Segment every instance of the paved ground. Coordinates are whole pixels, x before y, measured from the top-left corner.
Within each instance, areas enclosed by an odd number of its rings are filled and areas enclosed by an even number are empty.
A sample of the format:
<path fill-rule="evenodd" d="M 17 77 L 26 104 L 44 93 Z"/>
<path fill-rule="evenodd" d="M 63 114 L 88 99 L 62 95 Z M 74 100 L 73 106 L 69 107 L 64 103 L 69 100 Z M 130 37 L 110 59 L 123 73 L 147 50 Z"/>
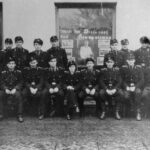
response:
<path fill-rule="evenodd" d="M 68 121 L 63 118 L 59 118 L 47 119 L 40 121 L 35 118 L 25 118 L 25 122 L 21 124 L 19 123 L 13 118 L 6 119 L 0 122 L 0 150 L 150 150 L 150 120 L 148 119 L 138 122 L 133 119 L 126 119 L 119 121 L 114 120 L 109 118 L 103 121 L 101 121 L 94 117 L 84 117 L 86 118 L 71 120 L 73 121 Z"/>

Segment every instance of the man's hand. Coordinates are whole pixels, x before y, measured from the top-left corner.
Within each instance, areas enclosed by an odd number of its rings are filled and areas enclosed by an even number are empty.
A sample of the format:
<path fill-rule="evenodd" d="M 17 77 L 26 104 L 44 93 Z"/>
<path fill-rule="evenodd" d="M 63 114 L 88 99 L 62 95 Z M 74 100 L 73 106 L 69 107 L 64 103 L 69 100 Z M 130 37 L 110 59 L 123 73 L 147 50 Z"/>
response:
<path fill-rule="evenodd" d="M 16 89 L 12 89 L 11 92 L 12 96 L 13 95 L 16 93 Z"/>
<path fill-rule="evenodd" d="M 85 90 L 87 94 L 90 94 L 90 91 L 87 87 Z"/>
<path fill-rule="evenodd" d="M 59 90 L 57 86 L 55 89 L 54 87 L 54 93 L 57 93 Z"/>
<path fill-rule="evenodd" d="M 5 93 L 7 94 L 11 94 L 11 91 L 7 89 L 5 89 Z"/>
<path fill-rule="evenodd" d="M 126 89 L 128 91 L 130 91 L 130 87 L 127 86 Z"/>
<path fill-rule="evenodd" d="M 54 89 L 52 88 L 50 88 L 49 91 L 50 94 L 53 94 L 54 93 Z"/>
<path fill-rule="evenodd" d="M 35 95 L 36 94 L 36 90 L 34 88 L 30 87 L 30 90 L 31 94 Z"/>
<path fill-rule="evenodd" d="M 116 93 L 117 90 L 115 89 L 112 90 L 112 95 Z"/>
<path fill-rule="evenodd" d="M 131 86 L 133 87 L 130 87 L 130 91 L 133 92 L 135 91 L 135 86 Z"/>
<path fill-rule="evenodd" d="M 90 95 L 94 95 L 96 91 L 94 88 L 90 91 Z"/>

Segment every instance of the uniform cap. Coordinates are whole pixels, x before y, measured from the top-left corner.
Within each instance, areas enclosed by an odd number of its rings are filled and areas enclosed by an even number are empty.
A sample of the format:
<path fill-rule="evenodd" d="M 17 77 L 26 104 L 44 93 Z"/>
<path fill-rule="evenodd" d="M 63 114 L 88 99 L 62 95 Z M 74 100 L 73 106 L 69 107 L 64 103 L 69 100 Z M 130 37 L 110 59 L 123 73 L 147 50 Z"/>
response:
<path fill-rule="evenodd" d="M 127 60 L 130 60 L 135 59 L 134 53 L 129 53 L 127 56 Z"/>
<path fill-rule="evenodd" d="M 117 39 L 111 39 L 110 41 L 110 45 L 112 45 L 116 43 L 118 43 Z"/>
<path fill-rule="evenodd" d="M 86 61 L 86 65 L 87 63 L 87 62 L 92 61 L 94 64 L 94 59 L 90 57 L 91 58 L 87 58 Z"/>
<path fill-rule="evenodd" d="M 23 38 L 20 36 L 16 36 L 15 38 L 15 42 L 22 41 L 23 43 Z"/>
<path fill-rule="evenodd" d="M 56 36 L 52 36 L 50 39 L 51 42 L 55 42 L 58 41 L 58 37 Z"/>
<path fill-rule="evenodd" d="M 6 38 L 5 41 L 5 43 L 12 44 L 13 44 L 13 42 L 11 38 Z"/>
<path fill-rule="evenodd" d="M 128 45 L 129 43 L 128 39 L 125 39 L 121 40 L 121 45 Z"/>
<path fill-rule="evenodd" d="M 35 44 L 36 43 L 40 44 L 38 45 L 43 45 L 43 41 L 39 38 L 37 39 L 35 39 L 33 43 Z"/>
<path fill-rule="evenodd" d="M 69 61 L 68 63 L 68 67 L 70 67 L 72 65 L 76 66 L 76 65 L 75 61 Z"/>
<path fill-rule="evenodd" d="M 143 44 L 148 44 L 150 42 L 148 38 L 149 37 L 144 36 L 140 38 L 140 42 Z"/>

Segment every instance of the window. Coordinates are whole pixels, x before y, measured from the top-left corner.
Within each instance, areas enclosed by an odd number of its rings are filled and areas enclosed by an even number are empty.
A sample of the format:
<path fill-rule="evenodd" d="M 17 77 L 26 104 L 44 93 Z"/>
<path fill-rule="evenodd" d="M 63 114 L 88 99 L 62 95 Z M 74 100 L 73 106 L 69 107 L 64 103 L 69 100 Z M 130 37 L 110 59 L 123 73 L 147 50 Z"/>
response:
<path fill-rule="evenodd" d="M 102 65 L 103 61 L 103 57 L 105 53 L 109 51 L 109 45 L 110 39 L 115 37 L 115 31 L 116 23 L 115 25 L 116 19 L 116 3 L 56 3 L 56 16 L 57 32 L 58 34 L 60 39 L 61 45 L 66 50 L 68 57 L 68 59 L 74 59 L 77 61 L 78 65 L 83 65 L 86 58 L 88 57 L 92 57 L 96 60 L 96 64 L 98 65 Z"/>

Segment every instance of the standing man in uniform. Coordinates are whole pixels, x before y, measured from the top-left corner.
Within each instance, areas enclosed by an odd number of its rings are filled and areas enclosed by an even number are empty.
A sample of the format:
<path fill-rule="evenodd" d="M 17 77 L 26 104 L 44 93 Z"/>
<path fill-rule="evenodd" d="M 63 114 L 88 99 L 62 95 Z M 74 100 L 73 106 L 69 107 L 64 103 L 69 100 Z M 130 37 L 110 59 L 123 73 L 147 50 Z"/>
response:
<path fill-rule="evenodd" d="M 22 84 L 22 75 L 21 71 L 16 69 L 16 66 L 15 59 L 11 57 L 9 57 L 7 61 L 7 68 L 3 71 L 2 72 L 1 79 L 1 83 L 0 100 L 0 119 L 2 119 L 3 118 L 4 104 L 8 104 L 7 103 L 8 98 L 12 97 L 12 99 L 11 99 L 17 106 L 17 111 L 18 115 L 17 117 L 19 122 L 23 122 L 24 120 L 22 115 L 23 113 L 23 102 L 21 94 Z"/>
<path fill-rule="evenodd" d="M 109 58 L 106 58 L 110 56 L 113 57 L 115 62 L 114 66 L 117 67 L 119 67 L 119 69 L 122 65 L 122 57 L 120 51 L 118 49 L 118 43 L 117 39 L 111 39 L 110 42 L 110 46 L 111 50 L 104 56 L 104 66 L 106 66 L 106 60 Z"/>
<path fill-rule="evenodd" d="M 38 114 L 38 119 L 40 120 L 44 118 L 44 112 L 45 102 L 43 98 L 43 89 L 44 91 L 43 84 L 44 83 L 43 76 L 43 69 L 40 67 L 38 67 L 38 62 L 37 58 L 31 55 L 29 61 L 29 67 L 25 67 L 23 71 L 23 78 L 25 83 L 25 87 L 23 91 L 23 92 L 24 99 L 26 99 L 29 105 L 30 105 L 37 110 Z"/>
<path fill-rule="evenodd" d="M 145 36 L 144 36 L 140 38 L 141 47 L 139 49 L 135 51 L 135 64 L 140 65 L 143 67 L 146 67 L 150 65 L 150 54 L 149 39 Z"/>
<path fill-rule="evenodd" d="M 120 109 L 122 98 L 123 93 L 122 95 L 121 85 L 122 81 L 120 73 L 119 68 L 114 67 L 115 61 L 114 63 L 114 59 L 111 55 L 110 57 L 107 57 L 106 62 L 106 67 L 102 68 L 102 75 L 100 79 L 100 85 L 102 89 L 100 90 L 101 104 L 102 109 L 102 113 L 100 117 L 101 120 L 105 119 L 106 115 L 106 105 L 112 106 L 114 102 L 115 104 L 115 118 L 118 120 L 122 119 L 121 118 L 120 113 Z"/>
<path fill-rule="evenodd" d="M 121 39 L 121 44 L 122 48 L 121 48 L 120 52 L 122 56 L 122 65 L 125 65 L 126 63 L 127 57 L 131 50 L 130 51 L 128 47 L 129 43 L 128 39 L 123 39 L 122 41 Z"/>
<path fill-rule="evenodd" d="M 49 68 L 46 69 L 45 74 L 45 85 L 46 87 L 45 98 L 43 99 L 47 100 L 46 103 L 49 107 L 49 102 L 50 104 L 50 116 L 53 117 L 55 115 L 61 115 L 63 112 L 64 96 L 63 85 L 64 69 L 60 67 L 57 66 L 57 58 L 55 56 L 51 55 L 49 58 Z"/>
<path fill-rule="evenodd" d="M 79 93 L 79 105 L 81 117 L 83 115 L 84 105 L 84 101 L 87 96 L 93 97 L 96 102 L 96 108 L 98 112 L 100 110 L 98 110 L 100 106 L 99 91 L 98 79 L 99 77 L 100 71 L 94 68 L 94 59 L 92 58 L 87 58 L 86 61 L 86 65 L 87 69 L 82 70 L 81 73 L 81 82 L 82 80 L 81 91 Z"/>
<path fill-rule="evenodd" d="M 59 41 L 57 36 L 52 36 L 50 39 L 50 40 L 52 47 L 51 48 L 47 50 L 47 59 L 48 57 L 47 61 L 51 55 L 52 55 L 57 58 L 57 66 L 60 67 L 67 69 L 67 63 L 68 59 L 67 61 L 67 55 L 65 49 L 61 48 L 59 45 Z"/>
<path fill-rule="evenodd" d="M 128 101 L 130 104 L 131 110 L 134 109 L 136 113 L 136 118 L 139 122 L 142 118 L 141 117 L 141 105 L 142 87 L 144 80 L 144 78 L 141 66 L 139 65 L 135 65 L 135 57 L 133 53 L 130 53 L 127 58 L 127 65 L 123 65 L 121 69 L 121 73 L 123 82 L 123 86 L 125 101 Z"/>
<path fill-rule="evenodd" d="M 13 57 L 14 57 L 16 61 L 16 65 L 18 69 L 22 70 L 23 68 L 28 66 L 28 57 L 29 53 L 28 50 L 24 49 L 23 46 L 24 41 L 22 37 L 21 36 L 17 36 L 16 38 L 15 36 L 15 44 L 16 46 L 13 50 Z"/>
<path fill-rule="evenodd" d="M 44 67 L 42 68 L 48 67 L 48 63 L 46 61 L 46 52 L 45 52 L 42 50 L 43 42 L 40 38 L 36 39 L 35 39 L 33 43 L 34 45 L 35 50 L 34 51 L 30 53 L 30 57 L 31 56 L 35 57 L 38 63 L 39 68 L 40 67 Z"/>
<path fill-rule="evenodd" d="M 69 67 L 68 71 L 65 71 L 64 76 L 64 86 L 66 93 L 66 102 L 67 106 L 66 108 L 67 120 L 71 120 L 74 108 L 75 110 L 76 108 L 76 112 L 79 112 L 78 103 L 78 95 L 80 87 L 81 78 L 80 77 L 80 73 L 81 72 L 77 71 L 77 67 L 75 62 L 74 61 L 70 61 L 68 64 L 68 69 Z"/>

